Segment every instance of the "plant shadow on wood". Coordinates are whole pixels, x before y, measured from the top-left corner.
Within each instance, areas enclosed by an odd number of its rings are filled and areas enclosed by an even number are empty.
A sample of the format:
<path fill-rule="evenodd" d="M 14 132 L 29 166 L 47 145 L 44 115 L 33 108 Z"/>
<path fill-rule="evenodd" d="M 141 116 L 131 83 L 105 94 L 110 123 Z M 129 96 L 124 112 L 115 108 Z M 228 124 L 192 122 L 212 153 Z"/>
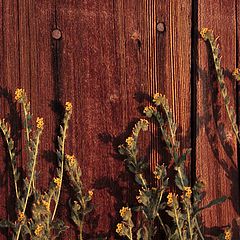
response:
<path fill-rule="evenodd" d="M 4 116 L 4 117 L 11 127 L 11 130 L 12 138 L 14 141 L 16 149 L 19 149 L 19 144 L 21 137 L 21 133 L 22 127 L 21 118 L 19 112 L 17 111 L 16 104 L 13 100 L 13 97 L 11 92 L 6 88 L 0 87 L 0 97 L 1 97 L 5 100 L 9 110 L 9 113 Z M 15 203 L 14 199 L 15 195 L 13 183 L 14 183 L 13 179 L 13 175 L 7 170 L 11 168 L 10 163 L 10 161 L 8 153 L 8 147 L 5 141 L 4 143 L 4 147 L 5 153 L 3 161 L 6 163 L 4 171 L 0 174 L 0 180 L 1 184 L 0 187 L 8 186 L 8 184 L 10 184 L 10 188 L 7 187 L 7 207 L 6 205 L 8 215 L 10 219 L 12 219 L 16 218 L 15 212 L 11 210 L 15 208 L 14 202 Z M 8 236 L 8 230 L 1 228 L 0 230 L 7 238 Z M 26 175 L 23 169 L 21 167 L 20 169 L 19 168 L 21 176 L 25 176 Z M 16 152 L 17 156 L 21 155 L 21 150 L 20 150 Z M 2 139 L 4 139 L 4 136 L 2 132 L 1 135 Z"/>
<path fill-rule="evenodd" d="M 224 112 L 225 110 L 222 98 L 220 95 L 219 85 L 216 78 L 216 72 L 212 55 L 209 43 L 207 43 L 208 57 L 208 71 L 204 71 L 198 67 L 199 75 L 203 86 L 201 95 L 203 96 L 201 104 L 203 107 L 203 116 L 197 116 L 197 134 L 200 128 L 205 127 L 205 130 L 208 141 L 208 143 L 217 162 L 225 172 L 226 176 L 231 182 L 231 201 L 235 210 L 239 215 L 239 191 L 238 193 L 239 186 L 238 169 L 236 164 L 234 161 L 235 156 L 234 152 L 237 149 L 237 143 L 235 146 L 235 150 L 233 146 L 234 138 L 234 134 L 231 127 L 226 127 L 224 116 Z M 204 228 L 207 235 L 216 237 L 222 227 Z M 232 222 L 234 237 L 237 237 L 239 233 L 238 232 L 239 227 L 235 218 Z M 234 82 L 232 75 L 229 70 L 224 70 L 224 75 L 232 82 Z M 222 158 L 223 153 L 230 161 Z M 235 90 L 233 87 L 233 93 Z M 230 121 L 228 125 L 230 125 Z"/>

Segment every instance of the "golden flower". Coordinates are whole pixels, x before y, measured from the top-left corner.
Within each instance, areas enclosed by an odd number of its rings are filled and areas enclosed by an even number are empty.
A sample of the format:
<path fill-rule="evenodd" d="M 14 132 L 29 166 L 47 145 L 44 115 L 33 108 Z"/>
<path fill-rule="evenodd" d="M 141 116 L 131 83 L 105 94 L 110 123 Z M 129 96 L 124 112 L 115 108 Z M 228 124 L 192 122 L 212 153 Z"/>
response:
<path fill-rule="evenodd" d="M 167 200 L 167 205 L 169 205 L 170 206 L 173 202 L 173 193 L 170 192 L 167 197 L 168 201 Z"/>
<path fill-rule="evenodd" d="M 161 177 L 158 175 L 157 171 L 154 171 L 153 173 L 155 178 L 159 180 L 160 180 Z"/>
<path fill-rule="evenodd" d="M 209 29 L 207 28 L 202 28 L 202 31 L 201 29 L 200 34 L 202 37 L 203 38 L 205 39 L 206 35 L 209 31 Z"/>
<path fill-rule="evenodd" d="M 61 184 L 61 179 L 59 178 L 54 178 L 53 180 L 57 187 L 58 188 L 60 188 Z"/>
<path fill-rule="evenodd" d="M 66 159 L 68 160 L 69 164 L 70 167 L 74 166 L 75 162 L 76 164 L 76 159 L 74 155 L 66 155 Z"/>
<path fill-rule="evenodd" d="M 192 192 L 191 187 L 184 187 L 185 195 L 186 197 L 190 199 L 191 197 Z"/>
<path fill-rule="evenodd" d="M 149 122 L 145 119 L 140 119 L 140 123 L 143 131 L 147 131 L 149 124 Z"/>
<path fill-rule="evenodd" d="M 233 71 L 232 75 L 235 76 L 239 75 L 239 69 L 237 68 Z"/>
<path fill-rule="evenodd" d="M 48 201 L 42 200 L 42 204 L 49 212 L 50 207 L 50 203 Z"/>
<path fill-rule="evenodd" d="M 133 137 L 128 137 L 126 140 L 126 142 L 129 148 L 132 149 L 134 144 L 134 142 L 135 142 Z"/>
<path fill-rule="evenodd" d="M 92 198 L 94 193 L 92 190 L 89 190 L 88 193 L 89 197 Z"/>
<path fill-rule="evenodd" d="M 121 236 L 123 228 L 123 224 L 122 223 L 118 223 L 117 226 L 116 232 Z"/>
<path fill-rule="evenodd" d="M 72 110 L 72 103 L 70 102 L 66 102 L 65 105 L 65 109 L 67 112 L 71 112 Z"/>
<path fill-rule="evenodd" d="M 157 100 L 160 96 L 160 94 L 159 93 L 155 93 L 153 97 L 154 100 Z"/>
<path fill-rule="evenodd" d="M 226 228 L 224 232 L 225 238 L 225 240 L 231 240 L 232 237 L 232 233 L 230 228 Z"/>
<path fill-rule="evenodd" d="M 17 220 L 19 223 L 23 222 L 23 221 L 25 218 L 24 212 L 20 212 L 19 210 L 18 215 L 18 219 Z"/>
<path fill-rule="evenodd" d="M 41 236 L 43 232 L 44 228 L 40 223 L 39 226 L 38 224 L 34 232 L 36 236 Z"/>
<path fill-rule="evenodd" d="M 127 207 L 122 207 L 122 208 L 119 212 L 122 218 L 123 217 L 127 214 L 127 212 L 131 211 L 131 209 Z"/>
<path fill-rule="evenodd" d="M 43 118 L 41 118 L 37 117 L 36 123 L 37 125 L 38 130 L 39 129 L 43 129 L 44 123 Z"/>
<path fill-rule="evenodd" d="M 24 95 L 24 89 L 20 88 L 17 88 L 15 91 L 15 100 L 17 101 L 21 100 Z"/>

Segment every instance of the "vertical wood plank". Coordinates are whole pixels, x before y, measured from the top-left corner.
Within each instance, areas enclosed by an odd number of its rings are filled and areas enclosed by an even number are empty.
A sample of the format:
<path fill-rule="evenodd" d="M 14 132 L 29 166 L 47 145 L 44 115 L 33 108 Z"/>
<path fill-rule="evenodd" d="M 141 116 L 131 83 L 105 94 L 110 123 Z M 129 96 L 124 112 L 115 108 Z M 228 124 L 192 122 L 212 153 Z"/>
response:
<path fill-rule="evenodd" d="M 1 118 L 5 118 L 12 126 L 12 132 L 15 133 L 13 137 L 20 150 L 21 146 L 21 142 L 19 140 L 20 135 L 19 134 L 19 121 L 18 116 L 15 105 L 13 101 L 14 92 L 10 86 L 17 85 L 19 82 L 19 66 L 18 55 L 19 51 L 18 40 L 18 4 L 14 1 L 1 1 L 1 39 L 0 43 L 1 47 L 1 64 L 0 62 L 1 70 L 0 80 L 1 86 L 0 85 L 1 107 Z M 11 218 L 11 219 L 16 217 L 12 211 L 13 206 L 12 201 L 14 193 L 9 186 L 12 186 L 9 179 L 12 174 L 8 174 L 9 164 L 9 160 L 3 139 L 1 137 L 1 161 L 0 165 L 2 170 L 1 173 L 1 214 L 0 214 L 2 218 Z M 7 239 L 9 235 L 5 234 L 9 231 L 1 228 L 0 239 Z"/>
<path fill-rule="evenodd" d="M 17 87 L 22 87 L 26 90 L 28 97 L 32 104 L 32 113 L 47 116 L 45 123 L 45 132 L 43 135 L 44 141 L 40 149 L 39 166 L 40 175 L 38 179 L 38 186 L 46 188 L 49 182 L 47 160 L 43 158 L 44 153 L 44 149 L 54 149 L 52 138 L 55 133 L 55 122 L 53 112 L 50 105 L 53 95 L 54 90 L 53 85 L 52 55 L 51 46 L 52 14 L 54 11 L 53 5 L 48 1 L 38 1 L 37 7 L 33 1 L 1 1 L 1 10 L 2 8 L 1 21 L 2 30 L 1 39 L 1 74 L 0 78 L 1 84 L 1 113 L 1 117 L 6 118 L 12 127 L 12 132 L 14 140 L 17 145 L 17 151 L 20 151 L 17 157 L 18 166 L 25 169 L 27 160 L 25 152 L 25 135 L 22 128 L 20 113 L 21 107 L 15 103 L 14 92 Z M 8 188 L 4 187 L 11 178 L 11 173 L 7 174 L 11 169 L 10 165 L 6 166 L 5 155 L 1 154 L 2 157 L 1 162 L 1 169 L 6 169 L 1 179 L 1 205 L 1 219 L 3 218 L 7 209 L 9 220 L 16 221 L 16 215 L 12 209 L 14 208 L 13 201 L 14 192 L 10 192 L 11 183 Z M 6 148 L 2 149 L 2 139 L 1 141 L 1 153 L 6 153 Z M 0 235 L 0 239 L 7 239 L 2 235 Z M 33 121 L 37 118 L 35 114 Z M 5 203 L 4 199 L 8 200 Z"/>
<path fill-rule="evenodd" d="M 239 210 L 239 187 L 236 140 L 232 131 L 219 90 L 217 82 L 211 62 L 207 53 L 207 48 L 202 39 L 200 39 L 198 51 L 199 71 L 197 85 L 197 144 L 196 163 L 197 173 L 206 185 L 206 196 L 204 200 L 205 204 L 211 200 L 219 197 L 223 195 L 231 196 L 231 200 L 227 201 L 223 204 L 204 211 L 203 218 L 206 234 L 216 234 L 216 231 L 208 231 L 207 227 L 220 226 L 225 226 L 228 224 L 233 224 L 235 232 L 234 239 L 238 239 L 238 235 L 234 218 L 236 218 Z M 222 60 L 222 65 L 230 71 L 234 69 L 236 62 L 235 58 L 236 54 L 236 22 L 235 7 L 236 1 L 220 1 L 200 0 L 198 3 L 198 9 L 199 29 L 206 27 L 213 30 L 216 36 L 220 36 L 220 41 Z M 235 104 L 236 94 L 236 90 L 234 82 L 229 79 L 229 74 L 227 74 L 226 81 L 231 99 L 231 103 Z"/>
<path fill-rule="evenodd" d="M 143 15 L 142 9 L 144 1 L 122 1 L 60 1 L 57 6 L 57 24 L 63 33 L 62 45 L 63 51 L 61 56 L 62 60 L 60 72 L 60 80 L 63 91 L 61 98 L 62 103 L 68 100 L 73 102 L 74 110 L 70 128 L 67 146 L 68 152 L 76 155 L 83 171 L 83 181 L 87 189 L 95 188 L 94 198 L 95 212 L 89 221 L 89 225 L 85 229 L 88 238 L 93 238 L 99 236 L 106 236 L 110 239 L 117 237 L 115 231 L 116 224 L 119 219 L 118 212 L 121 206 L 127 202 L 126 191 L 131 195 L 131 191 L 126 189 L 127 184 L 124 163 L 115 158 L 117 145 L 123 142 L 125 137 L 130 133 L 129 122 L 133 121 L 140 116 L 138 109 L 139 104 L 134 97 L 140 92 L 145 92 L 147 88 L 147 80 L 142 78 L 141 55 L 145 53 L 139 43 L 145 39 L 141 35 L 144 31 L 141 23 Z M 140 33 L 140 41 L 132 39 L 133 33 Z M 69 231 L 68 236 L 74 237 L 74 233 Z M 67 215 L 66 209 L 63 214 Z"/>
<path fill-rule="evenodd" d="M 178 125 L 177 138 L 180 142 L 181 146 L 181 151 L 187 148 L 191 148 L 191 13 L 192 5 L 190 0 L 182 2 L 178 1 L 156 1 L 157 21 L 165 24 L 166 32 L 157 32 L 157 43 L 156 60 L 155 64 L 156 72 L 154 79 L 151 81 L 150 90 L 151 95 L 156 92 L 160 92 L 166 95 L 173 110 L 174 119 Z M 187 164 L 189 178 L 191 178 L 191 166 L 190 161 Z"/>

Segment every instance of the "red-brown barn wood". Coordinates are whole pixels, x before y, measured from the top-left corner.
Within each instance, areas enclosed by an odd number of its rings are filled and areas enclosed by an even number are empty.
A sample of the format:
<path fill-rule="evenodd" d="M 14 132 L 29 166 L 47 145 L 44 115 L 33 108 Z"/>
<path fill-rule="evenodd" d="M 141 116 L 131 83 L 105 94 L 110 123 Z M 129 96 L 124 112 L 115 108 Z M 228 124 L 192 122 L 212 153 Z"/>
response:
<path fill-rule="evenodd" d="M 196 163 L 197 175 L 206 183 L 206 196 L 204 200 L 205 204 L 212 199 L 219 197 L 223 195 L 231 196 L 231 199 L 222 204 L 205 211 L 203 215 L 203 220 L 206 227 L 233 225 L 235 232 L 234 239 L 238 239 L 238 235 L 236 221 L 239 209 L 239 185 L 237 155 L 237 146 L 236 139 L 233 133 L 230 122 L 227 116 L 215 75 L 213 66 L 208 54 L 209 49 L 201 38 L 199 39 L 198 56 L 198 78 L 196 83 L 197 97 L 197 130 Z M 231 72 L 235 68 L 236 60 L 236 14 L 235 9 L 236 5 L 236 1 L 220 1 L 200 0 L 198 6 L 198 28 L 207 27 L 213 30 L 216 36 L 221 36 L 219 41 L 221 50 L 223 68 L 227 69 L 225 78 L 233 106 L 235 105 L 236 95 L 236 85 L 231 76 Z"/>
<path fill-rule="evenodd" d="M 51 178 L 51 174 L 56 160 L 54 140 L 61 117 L 61 109 L 66 101 L 72 101 L 74 109 L 67 138 L 66 150 L 67 154 L 75 154 L 83 171 L 83 181 L 88 189 L 94 188 L 94 213 L 89 219 L 85 230 L 87 240 L 99 236 L 106 236 L 110 239 L 115 239 L 115 226 L 119 218 L 118 210 L 129 200 L 133 201 L 131 182 L 132 178 L 126 173 L 123 162 L 116 157 L 116 146 L 123 142 L 137 118 L 141 117 L 140 111 L 147 102 L 145 96 L 160 92 L 166 95 L 173 110 L 174 117 L 179 126 L 178 138 L 181 142 L 181 151 L 189 147 L 193 147 L 193 158 L 188 160 L 188 177 L 195 176 L 190 167 L 196 165 L 196 173 L 206 184 L 206 203 L 212 199 L 226 194 L 233 198 L 222 205 L 203 212 L 204 223 L 207 227 L 225 225 L 232 222 L 236 233 L 237 227 L 233 219 L 237 217 L 239 202 L 238 168 L 235 139 L 223 106 L 219 109 L 222 103 L 215 79 L 209 76 L 207 48 L 203 40 L 199 39 L 198 52 L 192 52 L 192 43 L 197 43 L 196 34 L 196 27 L 210 27 L 220 38 L 224 66 L 232 70 L 236 63 L 237 32 L 236 25 L 239 21 L 239 14 L 236 10 L 236 1 L 225 1 L 201 0 L 197 1 L 135 0 L 88 0 L 58 0 L 54 1 L 40 0 L 2 0 L 0 4 L 1 13 L 0 18 L 1 31 L 0 38 L 0 65 L 1 117 L 7 118 L 13 125 L 12 130 L 18 133 L 14 135 L 19 150 L 24 144 L 24 134 L 19 123 L 20 109 L 14 102 L 14 92 L 16 87 L 24 87 L 29 97 L 34 115 L 33 121 L 38 116 L 44 116 L 45 127 L 41 145 L 38 168 L 40 172 L 38 186 L 46 189 Z M 6 172 L 7 157 L 1 139 L 0 188 L 1 197 L 0 216 L 5 218 L 11 207 L 7 202 L 9 198 L 9 176 Z M 76 235 L 73 224 L 69 219 L 67 204 L 69 189 L 65 184 L 58 213 L 70 227 L 63 239 L 75 239 Z M 158 162 L 167 161 L 164 149 L 156 138 L 146 135 L 143 139 L 144 143 L 150 141 L 154 149 L 150 157 L 150 173 Z M 232 80 L 226 79 L 233 104 L 236 99 L 235 85 Z M 26 154 L 19 152 L 18 165 L 26 167 Z M 58 28 L 61 33 L 61 39 L 54 39 L 51 32 Z M 157 25 L 160 21 L 166 26 L 163 32 L 157 32 Z M 0 239 L 7 239 L 5 232 L 0 232 Z M 9 216 L 13 221 L 15 216 L 12 212 Z M 156 134 L 156 126 L 150 128 Z M 196 67 L 194 58 L 199 63 Z M 195 32 L 191 33 L 193 25 Z"/>

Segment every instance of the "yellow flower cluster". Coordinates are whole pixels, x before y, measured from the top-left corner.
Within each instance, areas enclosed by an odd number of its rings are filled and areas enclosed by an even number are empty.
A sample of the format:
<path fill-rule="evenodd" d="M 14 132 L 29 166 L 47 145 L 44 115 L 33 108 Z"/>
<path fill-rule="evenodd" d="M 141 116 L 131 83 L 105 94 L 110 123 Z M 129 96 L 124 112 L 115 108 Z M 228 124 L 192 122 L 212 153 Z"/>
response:
<path fill-rule="evenodd" d="M 205 39 L 206 35 L 209 31 L 209 29 L 207 28 L 202 28 L 202 31 L 201 29 L 200 34 L 202 37 L 203 38 Z"/>
<path fill-rule="evenodd" d="M 128 137 L 126 140 L 126 142 L 129 148 L 132 149 L 134 145 L 134 141 L 135 142 L 133 137 Z"/>
<path fill-rule="evenodd" d="M 121 217 L 125 217 L 126 214 L 130 211 L 131 211 L 131 209 L 127 207 L 122 207 L 122 208 L 119 212 L 121 216 Z"/>
<path fill-rule="evenodd" d="M 34 232 L 36 236 L 41 236 L 43 232 L 44 228 L 40 223 L 38 226 L 37 224 L 37 227 Z"/>
<path fill-rule="evenodd" d="M 65 105 L 65 110 L 68 112 L 72 111 L 72 103 L 70 102 L 66 102 Z"/>
<path fill-rule="evenodd" d="M 50 203 L 48 201 L 44 200 L 42 200 L 42 204 L 49 212 L 50 208 Z"/>
<path fill-rule="evenodd" d="M 167 200 L 167 205 L 169 205 L 170 206 L 173 202 L 173 194 L 174 193 L 170 192 L 167 197 L 168 201 Z"/>
<path fill-rule="evenodd" d="M 43 129 L 44 123 L 43 118 L 41 118 L 37 117 L 36 123 L 37 125 L 38 130 L 39 129 Z"/>
<path fill-rule="evenodd" d="M 118 223 L 117 226 L 116 232 L 121 236 L 122 235 L 123 225 L 122 223 Z"/>
<path fill-rule="evenodd" d="M 24 95 L 24 89 L 20 88 L 17 88 L 15 91 L 15 100 L 17 101 L 21 100 Z"/>
<path fill-rule="evenodd" d="M 54 178 L 53 180 L 57 187 L 58 188 L 60 188 L 61 184 L 61 179 L 59 178 Z"/>
<path fill-rule="evenodd" d="M 150 111 L 155 112 L 157 110 L 156 107 L 154 107 L 150 105 L 151 106 L 147 106 L 144 108 L 144 112 Z"/>
<path fill-rule="evenodd" d="M 66 155 L 66 160 L 67 158 L 70 167 L 74 166 L 76 162 L 76 157 L 73 155 Z"/>
<path fill-rule="evenodd" d="M 147 131 L 149 124 L 149 122 L 145 119 L 140 119 L 140 123 L 143 131 Z"/>
<path fill-rule="evenodd" d="M 160 97 L 160 94 L 159 93 L 155 93 L 153 97 L 153 98 L 155 101 L 159 99 L 158 98 Z"/>
<path fill-rule="evenodd" d="M 89 197 L 92 198 L 94 193 L 92 190 L 89 190 L 88 193 Z"/>
<path fill-rule="evenodd" d="M 235 76 L 239 75 L 240 73 L 238 68 L 237 68 L 233 71 L 232 75 Z"/>
<path fill-rule="evenodd" d="M 160 180 L 160 176 L 158 175 L 157 171 L 154 171 L 153 173 L 155 178 L 159 180 Z"/>
<path fill-rule="evenodd" d="M 232 229 L 228 228 L 226 229 L 225 229 L 224 233 L 225 237 L 225 240 L 231 240 L 232 236 L 231 230 Z"/>
<path fill-rule="evenodd" d="M 18 220 L 16 220 L 20 223 L 24 221 L 23 220 L 25 219 L 25 217 L 24 213 L 19 211 L 18 214 Z"/>
<path fill-rule="evenodd" d="M 191 197 L 192 192 L 191 187 L 184 187 L 185 195 L 186 197 L 190 199 Z"/>

